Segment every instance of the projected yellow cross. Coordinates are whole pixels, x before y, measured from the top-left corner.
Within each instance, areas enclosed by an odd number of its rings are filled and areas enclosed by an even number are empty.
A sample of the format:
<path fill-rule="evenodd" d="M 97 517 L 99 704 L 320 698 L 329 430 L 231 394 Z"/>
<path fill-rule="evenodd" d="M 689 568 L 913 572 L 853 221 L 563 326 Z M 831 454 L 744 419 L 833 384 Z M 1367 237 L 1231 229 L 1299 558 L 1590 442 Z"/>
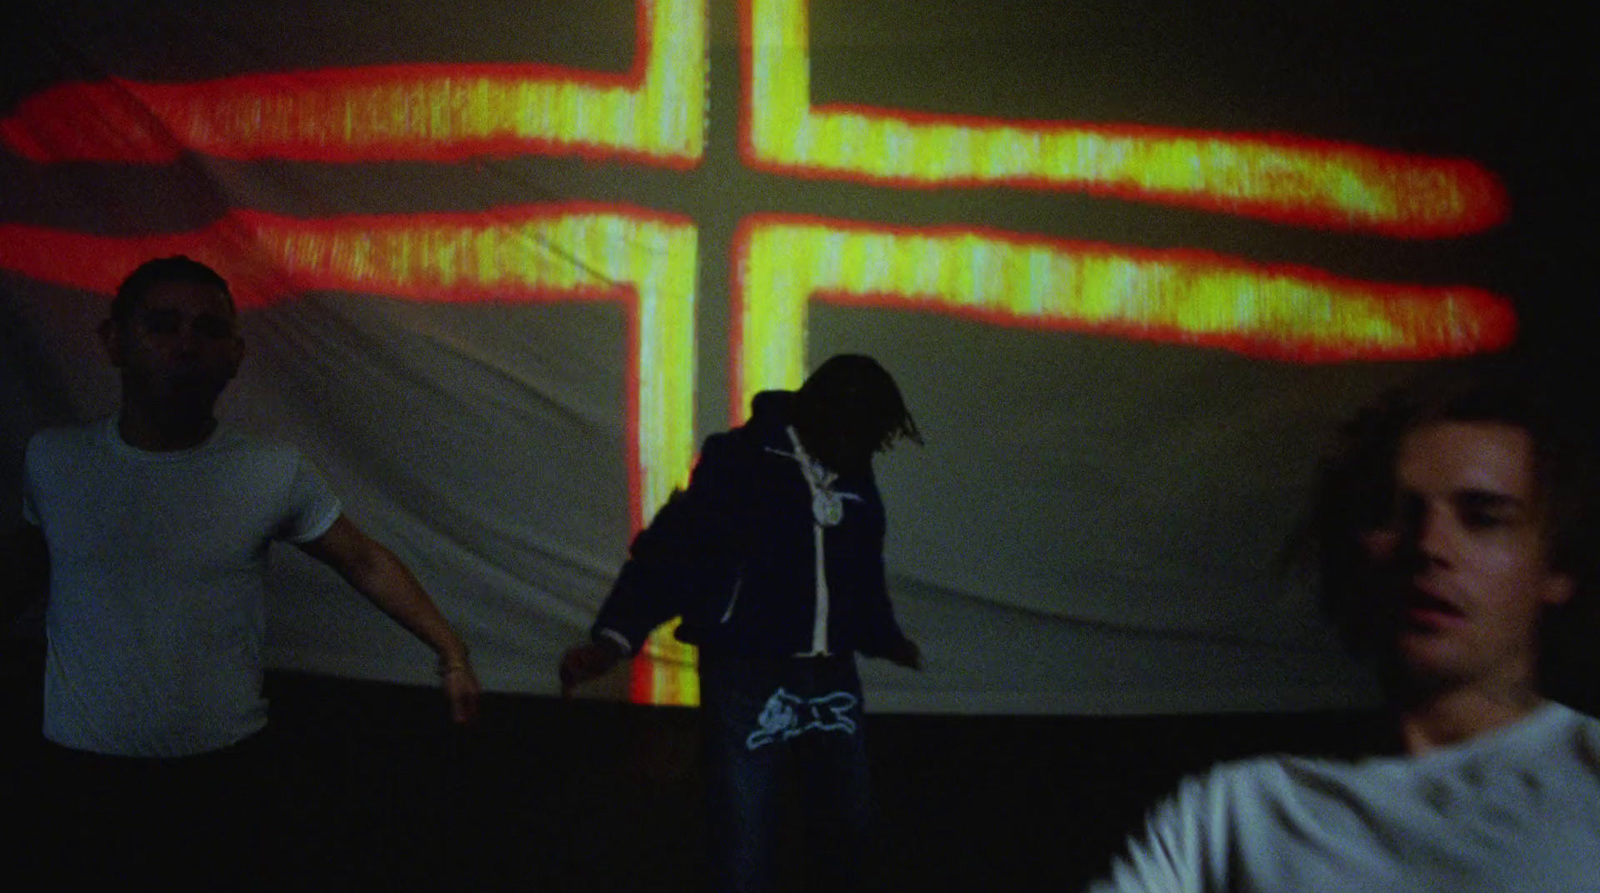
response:
<path fill-rule="evenodd" d="M 1023 325 L 1218 348 L 1283 361 L 1420 359 L 1494 350 L 1510 342 L 1516 319 L 1506 299 L 1472 287 L 1383 284 L 1191 251 L 1154 251 L 964 227 L 916 228 L 784 213 L 747 215 L 727 252 L 733 263 L 730 416 L 738 422 L 755 390 L 796 385 L 804 375 L 808 307 L 815 301 L 933 311 L 995 325 Z M 189 83 L 102 82 L 58 85 L 28 98 L 0 126 L 0 143 L 36 162 L 167 163 L 186 150 L 222 158 L 347 162 L 564 155 L 690 172 L 704 161 L 710 33 L 706 0 L 638 0 L 636 56 L 624 75 L 540 65 L 400 65 L 244 76 Z M 1507 202 L 1493 175 L 1469 161 L 1421 157 L 1310 139 L 1171 130 L 1135 126 L 948 116 L 811 102 L 808 0 L 741 0 L 739 157 L 746 169 L 803 178 L 837 178 L 897 190 L 985 187 L 1085 192 L 1304 226 L 1408 238 L 1454 237 L 1481 231 L 1504 219 Z M 633 520 L 640 525 L 688 475 L 694 452 L 696 286 L 703 256 L 695 221 L 633 205 L 562 203 L 472 213 L 295 219 L 238 209 L 204 232 L 116 239 L 0 224 L 0 266 L 45 281 L 108 292 L 131 266 L 155 253 L 196 253 L 236 281 L 242 306 L 259 306 L 304 291 L 334 289 L 427 301 L 617 301 L 629 312 L 628 463 Z M 635 669 L 634 699 L 680 705 L 698 701 L 692 651 L 658 634 Z"/>

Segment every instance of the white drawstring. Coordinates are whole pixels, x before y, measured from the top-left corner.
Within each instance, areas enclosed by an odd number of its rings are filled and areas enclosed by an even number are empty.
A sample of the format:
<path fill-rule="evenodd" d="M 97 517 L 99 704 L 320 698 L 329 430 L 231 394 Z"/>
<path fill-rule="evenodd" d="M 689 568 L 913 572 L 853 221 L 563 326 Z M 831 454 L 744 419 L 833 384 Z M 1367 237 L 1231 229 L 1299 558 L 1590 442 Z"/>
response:
<path fill-rule="evenodd" d="M 829 593 L 827 587 L 823 528 L 837 525 L 843 520 L 843 500 L 830 486 L 837 476 L 810 457 L 804 449 L 793 426 L 788 426 L 786 430 L 794 448 L 794 456 L 812 494 L 816 594 L 811 655 L 827 655 L 827 626 L 829 607 Z"/>

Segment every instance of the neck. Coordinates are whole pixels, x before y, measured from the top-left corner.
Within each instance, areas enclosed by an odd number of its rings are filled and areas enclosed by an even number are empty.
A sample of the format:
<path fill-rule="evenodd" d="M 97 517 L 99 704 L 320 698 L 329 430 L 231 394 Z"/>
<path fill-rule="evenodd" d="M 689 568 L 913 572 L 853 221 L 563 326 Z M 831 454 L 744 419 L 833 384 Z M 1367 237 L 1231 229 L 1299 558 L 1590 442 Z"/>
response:
<path fill-rule="evenodd" d="M 1462 742 L 1520 720 L 1545 702 L 1529 680 L 1521 679 L 1512 684 L 1461 686 L 1418 692 L 1401 702 L 1397 723 L 1401 742 L 1406 752 L 1415 755 Z"/>
<path fill-rule="evenodd" d="M 209 408 L 203 411 L 153 411 L 139 403 L 125 400 L 118 422 L 118 431 L 124 442 L 139 449 L 156 452 L 188 449 L 203 444 L 216 428 L 217 421 Z"/>

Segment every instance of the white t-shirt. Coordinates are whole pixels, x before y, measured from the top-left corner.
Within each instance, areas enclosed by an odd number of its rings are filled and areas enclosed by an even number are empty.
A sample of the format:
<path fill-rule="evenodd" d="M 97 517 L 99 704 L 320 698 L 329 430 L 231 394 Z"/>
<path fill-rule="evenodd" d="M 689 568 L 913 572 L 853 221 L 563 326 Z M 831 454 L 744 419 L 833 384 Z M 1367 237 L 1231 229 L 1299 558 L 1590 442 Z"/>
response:
<path fill-rule="evenodd" d="M 262 729 L 267 705 L 261 694 L 267 548 L 273 539 L 304 543 L 324 534 L 341 513 L 339 501 L 293 447 L 250 440 L 222 425 L 200 446 L 180 452 L 147 452 L 124 443 L 112 419 L 86 425 L 42 431 L 30 439 L 24 465 L 24 518 L 43 530 L 51 560 L 44 695 L 44 736 L 66 747 L 99 753 L 151 757 L 194 755 L 228 746 Z"/>
<path fill-rule="evenodd" d="M 1276 756 L 1228 764 L 1182 783 L 1175 795 L 1152 812 L 1145 837 L 1134 841 L 1108 878 L 1089 888 L 1096 893 L 1219 891 L 1450 891 L 1454 893 L 1562 893 L 1600 890 L 1600 721 L 1549 702 L 1519 722 L 1455 745 L 1411 757 L 1384 757 L 1355 763 Z"/>

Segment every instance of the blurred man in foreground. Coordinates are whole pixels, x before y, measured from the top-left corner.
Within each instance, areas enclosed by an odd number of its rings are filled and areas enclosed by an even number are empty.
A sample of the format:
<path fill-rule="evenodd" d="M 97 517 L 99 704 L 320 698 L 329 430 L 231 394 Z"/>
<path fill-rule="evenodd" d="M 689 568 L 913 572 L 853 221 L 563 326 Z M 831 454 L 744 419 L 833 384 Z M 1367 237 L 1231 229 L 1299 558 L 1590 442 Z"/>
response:
<path fill-rule="evenodd" d="M 1395 752 L 1354 763 L 1273 757 L 1228 764 L 1185 783 L 1150 815 L 1147 831 L 1093 891 L 1491 891 L 1597 890 L 1594 867 L 1600 864 L 1600 722 L 1547 697 L 1589 683 L 1569 675 L 1596 646 L 1592 603 L 1595 553 L 1588 448 L 1519 376 L 1495 370 L 1396 396 L 1351 423 L 1345 448 L 1326 468 L 1311 532 L 1326 606 L 1352 646 L 1374 662 L 1392 714 Z"/>

